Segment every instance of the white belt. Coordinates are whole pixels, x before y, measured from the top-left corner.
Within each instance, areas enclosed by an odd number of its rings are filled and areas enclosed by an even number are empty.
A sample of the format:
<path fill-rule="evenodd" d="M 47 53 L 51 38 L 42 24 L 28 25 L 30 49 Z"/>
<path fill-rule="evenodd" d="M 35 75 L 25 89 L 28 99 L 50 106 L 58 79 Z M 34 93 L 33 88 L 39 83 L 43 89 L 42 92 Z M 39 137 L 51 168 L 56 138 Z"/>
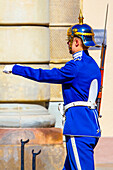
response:
<path fill-rule="evenodd" d="M 86 106 L 90 108 L 91 109 L 95 109 L 96 108 L 96 104 L 91 102 L 82 101 L 78 101 L 76 102 L 72 102 L 64 106 L 64 109 L 65 111 L 71 107 L 78 106 Z"/>

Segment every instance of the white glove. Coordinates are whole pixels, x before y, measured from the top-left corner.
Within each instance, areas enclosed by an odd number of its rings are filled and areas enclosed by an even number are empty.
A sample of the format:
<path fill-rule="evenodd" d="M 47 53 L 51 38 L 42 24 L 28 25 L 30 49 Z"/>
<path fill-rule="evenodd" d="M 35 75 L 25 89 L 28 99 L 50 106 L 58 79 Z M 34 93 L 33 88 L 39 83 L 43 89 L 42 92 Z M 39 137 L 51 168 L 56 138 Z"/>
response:
<path fill-rule="evenodd" d="M 3 70 L 3 72 L 8 74 L 13 72 L 12 71 L 14 65 L 6 65 Z"/>

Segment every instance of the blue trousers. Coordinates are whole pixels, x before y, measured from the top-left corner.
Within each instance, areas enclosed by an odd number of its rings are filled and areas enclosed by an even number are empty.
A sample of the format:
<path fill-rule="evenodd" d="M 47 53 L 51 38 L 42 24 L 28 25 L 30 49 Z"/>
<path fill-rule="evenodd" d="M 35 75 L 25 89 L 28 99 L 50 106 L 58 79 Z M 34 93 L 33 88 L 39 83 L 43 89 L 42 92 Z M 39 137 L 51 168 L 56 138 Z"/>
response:
<path fill-rule="evenodd" d="M 66 144 L 67 154 L 64 166 L 65 167 L 61 170 L 92 170 L 96 169 L 94 167 L 94 151 L 93 151 L 97 143 L 99 138 L 91 137 L 78 137 L 72 136 L 74 137 L 68 136 L 66 136 Z"/>

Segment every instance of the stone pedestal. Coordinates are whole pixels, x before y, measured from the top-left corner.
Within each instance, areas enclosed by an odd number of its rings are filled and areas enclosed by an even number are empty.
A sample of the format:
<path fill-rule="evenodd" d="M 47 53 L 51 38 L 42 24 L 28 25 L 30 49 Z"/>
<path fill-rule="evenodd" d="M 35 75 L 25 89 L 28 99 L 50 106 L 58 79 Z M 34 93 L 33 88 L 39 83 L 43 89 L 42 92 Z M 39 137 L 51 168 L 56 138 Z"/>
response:
<path fill-rule="evenodd" d="M 0 169 L 3 170 L 11 170 L 15 169 L 16 170 L 20 170 L 21 168 L 21 139 L 24 140 L 30 139 L 28 143 L 24 145 L 24 169 L 27 170 L 32 170 L 32 152 L 33 148 L 36 154 L 41 149 L 41 153 L 36 157 L 36 170 L 61 170 L 63 167 L 63 165 L 65 157 L 65 149 L 62 140 L 62 130 L 59 128 L 31 128 L 33 129 L 27 128 L 8 128 L 2 129 L 4 128 L 0 129 Z"/>

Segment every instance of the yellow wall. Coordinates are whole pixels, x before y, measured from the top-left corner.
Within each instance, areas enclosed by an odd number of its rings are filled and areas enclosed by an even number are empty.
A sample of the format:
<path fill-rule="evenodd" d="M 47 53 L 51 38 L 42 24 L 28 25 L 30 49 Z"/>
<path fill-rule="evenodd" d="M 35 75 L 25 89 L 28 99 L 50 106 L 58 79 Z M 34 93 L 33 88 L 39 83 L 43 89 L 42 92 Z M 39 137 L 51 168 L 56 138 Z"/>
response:
<path fill-rule="evenodd" d="M 113 83 L 113 74 L 112 76 L 113 70 L 113 57 L 112 53 L 113 45 L 113 21 L 112 23 L 113 17 L 113 10 L 112 12 L 113 6 L 113 1 L 111 0 L 84 0 L 83 3 L 84 22 L 92 26 L 94 30 L 95 29 L 104 29 L 106 12 L 107 3 L 109 3 L 108 19 L 107 26 L 107 49 L 105 62 L 104 81 L 103 95 L 102 99 L 101 112 L 103 116 L 102 117 L 100 120 L 101 127 L 102 131 L 102 136 L 113 136 L 113 107 L 112 109 L 113 103 L 113 87 L 112 89 Z M 96 59 L 99 64 L 100 55 L 100 51 L 90 51 L 92 56 L 94 56 L 95 59 L 96 57 Z"/>

